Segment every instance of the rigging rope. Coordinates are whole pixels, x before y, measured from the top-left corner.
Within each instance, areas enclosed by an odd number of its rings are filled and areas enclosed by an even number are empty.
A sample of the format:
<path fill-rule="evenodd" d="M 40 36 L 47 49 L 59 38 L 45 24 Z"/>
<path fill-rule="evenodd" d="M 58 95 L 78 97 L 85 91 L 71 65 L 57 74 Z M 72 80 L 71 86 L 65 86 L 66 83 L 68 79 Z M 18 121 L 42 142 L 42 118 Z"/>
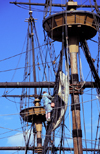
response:
<path fill-rule="evenodd" d="M 45 69 L 45 65 L 43 65 L 43 61 L 42 54 L 43 53 L 41 49 L 38 37 L 35 25 L 35 22 L 33 22 L 33 28 L 35 32 L 35 34 L 37 41 L 39 49 L 40 56 L 42 63 L 44 69 Z M 46 79 L 47 79 L 46 73 L 44 71 L 45 75 Z"/>
<path fill-rule="evenodd" d="M 89 65 L 94 79 L 97 85 L 97 91 L 99 95 L 100 93 L 100 79 L 98 75 L 98 73 L 93 63 L 93 61 L 91 57 L 90 51 L 89 50 L 88 45 L 86 41 L 87 40 L 83 40 L 82 42 L 81 40 L 81 46 L 83 50 Z"/>

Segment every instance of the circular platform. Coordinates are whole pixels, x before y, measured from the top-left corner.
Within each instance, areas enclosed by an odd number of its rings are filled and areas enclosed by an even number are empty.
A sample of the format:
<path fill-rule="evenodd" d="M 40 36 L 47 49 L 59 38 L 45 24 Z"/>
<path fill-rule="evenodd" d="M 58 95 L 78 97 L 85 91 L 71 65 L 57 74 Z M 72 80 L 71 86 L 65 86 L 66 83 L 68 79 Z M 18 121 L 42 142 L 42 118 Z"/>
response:
<path fill-rule="evenodd" d="M 45 116 L 45 109 L 41 106 L 34 106 L 32 107 L 31 107 L 21 110 L 20 114 L 24 121 L 30 122 L 33 123 L 31 122 L 35 123 L 37 120 L 37 118 L 42 120 L 40 121 L 42 122 L 46 121 Z"/>
<path fill-rule="evenodd" d="M 80 40 L 82 38 L 89 39 L 95 36 L 97 31 L 96 29 L 96 25 L 94 21 L 94 17 L 95 15 L 96 22 L 99 23 L 100 21 L 100 20 L 99 16 L 90 12 L 86 11 L 80 11 L 76 10 L 74 11 L 65 11 L 60 13 L 54 14 L 50 16 L 43 21 L 43 27 L 47 33 L 49 37 L 51 37 L 53 40 L 62 42 L 62 32 L 65 32 L 66 24 L 67 26 L 68 32 L 68 36 L 79 36 Z"/>

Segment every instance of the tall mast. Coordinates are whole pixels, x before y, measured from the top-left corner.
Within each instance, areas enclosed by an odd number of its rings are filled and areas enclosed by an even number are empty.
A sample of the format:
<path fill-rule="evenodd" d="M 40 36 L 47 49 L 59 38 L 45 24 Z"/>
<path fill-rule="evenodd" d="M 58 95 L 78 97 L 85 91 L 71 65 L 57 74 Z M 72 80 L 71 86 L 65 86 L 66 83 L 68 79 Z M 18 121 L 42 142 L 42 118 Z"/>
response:
<path fill-rule="evenodd" d="M 32 48 L 33 64 L 33 74 L 34 82 L 36 82 L 36 75 L 35 62 L 35 58 L 34 45 L 34 40 L 33 36 L 34 38 L 33 29 L 33 23 L 34 25 L 33 21 L 34 23 L 34 18 L 32 16 L 31 5 L 29 5 L 29 12 L 30 18 L 29 16 L 29 21 L 31 25 L 31 35 L 29 34 L 31 38 Z M 34 93 L 36 96 L 37 92 L 36 87 Z M 29 0 L 29 4 L 31 1 L 32 0 Z"/>
<path fill-rule="evenodd" d="M 79 96 L 78 92 L 76 95 L 74 92 L 71 95 L 71 100 L 72 104 L 71 108 L 72 114 L 72 122 L 73 128 L 72 133 L 74 148 L 74 154 L 83 154 L 82 145 L 82 132 L 81 128 L 80 111 L 80 104 L 78 104 L 79 102 Z M 71 80 L 72 84 L 77 84 L 79 82 L 78 73 L 78 71 L 77 56 L 79 45 L 79 36 L 77 36 L 77 35 L 73 33 L 73 35 L 72 33 L 70 37 L 69 35 L 69 51 L 70 57 L 71 73 Z M 77 5 L 75 1 L 74 3 L 73 0 L 69 0 L 68 5 L 69 3 L 68 9 L 73 11 L 74 10 L 76 9 L 74 5 Z"/>
<path fill-rule="evenodd" d="M 71 69 L 71 84 L 73 85 L 77 85 L 79 81 L 78 74 L 78 68 L 77 57 L 79 45 L 79 42 L 81 42 L 81 40 L 89 39 L 96 35 L 97 30 L 93 24 L 94 20 L 94 17 L 92 13 L 79 10 L 78 11 L 76 10 L 77 6 L 77 2 L 72 1 L 74 0 L 69 0 L 67 4 L 67 10 L 69 11 L 65 11 L 48 17 L 49 18 L 44 19 L 43 26 L 43 27 L 46 31 L 49 37 L 50 37 L 56 41 L 62 42 L 62 33 L 64 28 L 62 27 L 65 27 L 65 39 L 67 43 L 67 37 L 69 42 L 69 44 L 68 42 L 69 48 L 70 61 Z M 82 143 L 82 133 L 81 126 L 80 111 L 79 94 L 81 94 L 81 91 L 79 91 L 75 92 L 74 88 L 73 91 L 71 94 L 71 100 L 72 122 L 73 128 L 72 133 L 74 148 L 74 154 L 83 154 Z M 98 19 L 98 16 L 96 16 L 96 19 Z M 68 30 L 68 35 L 67 32 L 67 28 Z"/>
<path fill-rule="evenodd" d="M 72 93 L 74 94 L 71 94 L 72 107 L 71 109 L 72 113 L 73 127 L 72 133 L 73 137 L 74 149 L 74 154 L 79 154 L 77 153 L 81 154 L 83 153 L 82 150 L 82 132 L 81 128 L 80 115 L 80 104 L 78 104 L 79 102 L 79 94 Z M 72 39 L 71 37 L 69 42 L 70 54 L 70 58 L 71 68 L 71 72 L 72 84 L 77 84 L 78 82 L 78 74 L 77 61 L 78 45 L 79 42 L 78 42 L 77 38 L 72 37 Z"/>

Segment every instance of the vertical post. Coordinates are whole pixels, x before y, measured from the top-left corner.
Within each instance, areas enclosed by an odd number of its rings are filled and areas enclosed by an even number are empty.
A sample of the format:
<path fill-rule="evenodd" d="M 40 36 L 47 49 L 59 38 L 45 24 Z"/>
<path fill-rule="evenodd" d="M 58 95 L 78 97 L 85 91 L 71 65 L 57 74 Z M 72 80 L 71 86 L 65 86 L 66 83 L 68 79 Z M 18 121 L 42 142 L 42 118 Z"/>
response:
<path fill-rule="evenodd" d="M 41 118 L 37 118 L 35 124 L 36 129 L 37 133 L 37 153 L 40 154 L 42 153 L 42 139 L 41 135 L 42 129 L 42 119 Z M 40 100 L 39 99 L 35 99 L 35 106 L 37 106 L 37 107 L 41 105 L 39 104 Z M 37 110 L 38 112 L 38 107 Z"/>
<path fill-rule="evenodd" d="M 33 61 L 33 74 L 34 82 L 36 82 L 36 75 L 35 62 L 35 58 L 34 47 L 34 43 L 33 34 L 34 36 L 33 32 L 33 28 L 32 25 L 33 27 L 34 18 L 32 16 L 32 11 L 29 11 L 30 16 L 29 20 L 31 24 L 31 39 L 32 43 L 31 41 L 32 45 L 32 49 Z M 37 92 L 36 87 L 35 89 L 35 92 L 34 92 L 36 96 Z"/>
<path fill-rule="evenodd" d="M 82 151 L 82 132 L 81 128 L 80 113 L 80 104 L 78 104 L 79 102 L 79 94 L 74 94 L 74 90 L 72 95 L 71 93 L 71 98 L 72 104 L 71 109 L 72 113 L 73 127 L 72 135 L 73 135 L 74 152 L 74 154 L 80 154 L 84 153 Z M 69 39 L 69 46 L 70 58 L 71 68 L 71 72 L 72 84 L 77 84 L 78 80 L 78 75 L 77 60 L 77 56 L 79 43 L 79 39 L 78 38 L 74 36 L 70 36 Z"/>
<path fill-rule="evenodd" d="M 34 82 L 36 82 L 36 76 L 35 63 L 35 59 L 34 46 L 34 41 L 33 37 L 34 33 L 33 35 L 33 29 L 32 24 L 33 26 L 34 18 L 32 16 L 31 5 L 29 5 L 29 12 L 30 18 L 29 16 L 29 21 L 31 25 L 31 34 L 30 34 L 32 46 L 32 50 L 33 62 L 33 74 Z M 37 92 L 36 87 L 34 93 L 36 96 Z M 34 146 L 35 144 L 35 134 L 34 136 Z M 31 0 L 29 0 L 29 3 L 31 3 Z M 34 148 L 33 150 L 33 154 L 34 154 Z M 36 126 L 38 125 L 36 124 L 35 124 Z M 38 146 L 38 145 L 37 144 L 37 146 Z"/>
<path fill-rule="evenodd" d="M 31 5 L 29 5 L 29 11 L 31 11 Z M 29 3 L 31 3 L 31 0 L 29 0 Z"/>

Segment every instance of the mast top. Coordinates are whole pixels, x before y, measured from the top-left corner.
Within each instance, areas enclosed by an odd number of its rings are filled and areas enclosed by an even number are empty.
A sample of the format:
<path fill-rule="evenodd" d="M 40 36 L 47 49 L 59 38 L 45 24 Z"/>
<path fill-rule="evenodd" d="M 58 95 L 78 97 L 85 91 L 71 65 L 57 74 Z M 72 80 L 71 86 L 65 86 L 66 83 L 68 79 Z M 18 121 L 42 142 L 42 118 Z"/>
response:
<path fill-rule="evenodd" d="M 74 0 L 69 0 L 67 4 L 67 10 L 73 11 L 71 10 L 76 10 L 77 4 L 77 2 L 72 1 Z"/>

